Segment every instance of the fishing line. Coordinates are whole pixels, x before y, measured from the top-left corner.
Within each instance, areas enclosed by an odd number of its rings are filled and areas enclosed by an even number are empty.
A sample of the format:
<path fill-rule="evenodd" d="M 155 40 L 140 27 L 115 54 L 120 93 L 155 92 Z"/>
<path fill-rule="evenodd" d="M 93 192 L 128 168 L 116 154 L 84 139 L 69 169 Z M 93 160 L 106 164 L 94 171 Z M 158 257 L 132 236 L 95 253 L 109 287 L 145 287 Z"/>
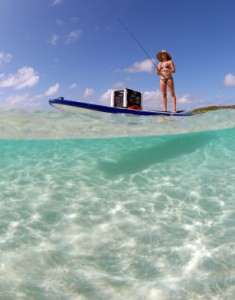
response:
<path fill-rule="evenodd" d="M 118 21 L 130 35 L 142 50 L 150 61 L 151 61 L 155 68 L 157 68 L 157 67 L 152 59 L 149 55 L 148 53 L 142 45 L 137 39 L 132 32 L 128 29 L 126 25 L 125 26 L 119 18 Z"/>

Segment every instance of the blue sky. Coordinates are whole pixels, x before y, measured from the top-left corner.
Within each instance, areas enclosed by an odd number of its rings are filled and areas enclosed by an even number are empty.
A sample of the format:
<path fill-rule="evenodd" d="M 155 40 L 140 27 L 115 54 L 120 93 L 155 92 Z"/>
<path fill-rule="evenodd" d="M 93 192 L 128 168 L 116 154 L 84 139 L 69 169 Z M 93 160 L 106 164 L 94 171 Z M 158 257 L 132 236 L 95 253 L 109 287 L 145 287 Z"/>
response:
<path fill-rule="evenodd" d="M 157 65 L 155 54 L 165 48 L 172 56 L 176 66 L 175 87 L 179 108 L 192 108 L 207 105 L 218 105 L 235 104 L 235 0 L 171 0 L 165 1 L 149 0 L 6 0 L 1 0 L 0 5 L 0 108 L 49 109 L 48 99 L 63 96 L 67 99 L 106 104 L 110 103 L 110 89 L 118 90 L 126 87 L 143 92 L 144 108 L 161 109 L 161 98 L 159 88 L 159 80 L 152 63 L 134 40 L 118 21 L 119 18 L 135 36 Z"/>

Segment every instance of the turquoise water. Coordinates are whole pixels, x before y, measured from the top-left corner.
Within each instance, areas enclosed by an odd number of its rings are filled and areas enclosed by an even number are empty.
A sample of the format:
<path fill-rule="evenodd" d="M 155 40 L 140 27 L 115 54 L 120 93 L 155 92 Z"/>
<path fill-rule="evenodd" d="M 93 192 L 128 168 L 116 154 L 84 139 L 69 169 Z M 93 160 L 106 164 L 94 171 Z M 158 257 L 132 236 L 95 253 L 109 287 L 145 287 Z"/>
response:
<path fill-rule="evenodd" d="M 102 300 L 117 299 L 161 300 L 182 299 L 235 299 L 235 293 L 235 112 L 228 110 L 190 117 L 133 118 L 97 115 L 90 117 L 56 111 L 52 112 L 33 112 L 5 111 L 1 120 L 0 161 L 0 299 L 98 299 Z"/>

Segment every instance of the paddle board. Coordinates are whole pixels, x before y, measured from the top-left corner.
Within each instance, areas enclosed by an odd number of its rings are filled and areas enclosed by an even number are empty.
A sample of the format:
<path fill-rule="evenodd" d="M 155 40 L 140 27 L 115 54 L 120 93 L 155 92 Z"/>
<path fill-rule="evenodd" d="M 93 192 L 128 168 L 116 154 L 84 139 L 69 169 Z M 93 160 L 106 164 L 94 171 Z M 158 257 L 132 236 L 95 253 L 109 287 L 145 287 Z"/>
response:
<path fill-rule="evenodd" d="M 96 111 L 105 113 L 116 114 L 138 115 L 139 116 L 155 116 L 159 115 L 166 116 L 192 116 L 193 114 L 189 112 L 182 111 L 178 111 L 175 113 L 171 112 L 155 111 L 152 110 L 150 111 L 134 109 L 115 107 L 96 104 L 83 102 L 74 101 L 70 100 L 66 100 L 63 97 L 55 99 L 50 99 L 49 102 L 50 105 L 56 108 L 77 112 L 75 111 L 87 111 L 85 112 L 92 111 Z"/>

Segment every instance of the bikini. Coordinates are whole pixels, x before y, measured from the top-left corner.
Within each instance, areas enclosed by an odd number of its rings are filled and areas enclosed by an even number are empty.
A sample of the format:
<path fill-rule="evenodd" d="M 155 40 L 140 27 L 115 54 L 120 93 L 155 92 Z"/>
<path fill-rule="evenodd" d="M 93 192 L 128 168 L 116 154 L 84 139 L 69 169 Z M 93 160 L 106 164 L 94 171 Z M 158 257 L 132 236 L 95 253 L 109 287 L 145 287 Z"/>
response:
<path fill-rule="evenodd" d="M 170 64 L 169 63 L 165 63 L 164 67 L 163 65 L 162 67 L 162 62 L 161 65 L 160 70 L 164 69 L 162 68 L 168 69 L 164 71 L 167 73 L 168 73 L 170 68 Z M 166 85 L 169 79 L 172 79 L 173 82 L 173 77 L 172 76 L 170 77 L 164 77 L 162 74 L 160 78 Z"/>

